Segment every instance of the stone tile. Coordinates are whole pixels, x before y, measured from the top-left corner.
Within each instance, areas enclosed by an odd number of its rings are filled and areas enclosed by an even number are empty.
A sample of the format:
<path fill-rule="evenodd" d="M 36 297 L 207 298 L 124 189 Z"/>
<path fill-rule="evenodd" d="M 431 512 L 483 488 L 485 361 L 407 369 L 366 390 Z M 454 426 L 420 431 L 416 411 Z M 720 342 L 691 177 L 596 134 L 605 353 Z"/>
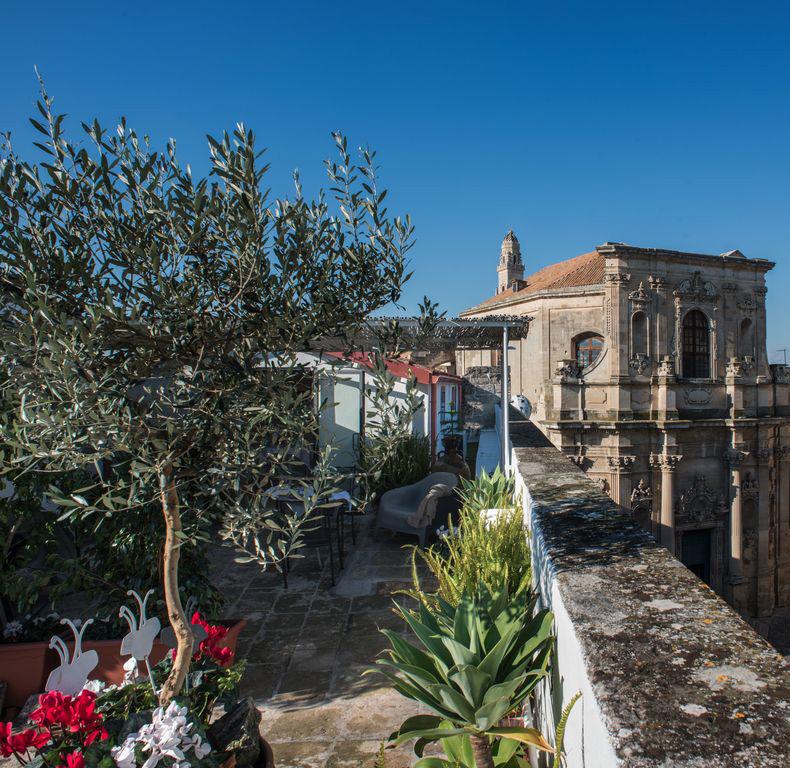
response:
<path fill-rule="evenodd" d="M 248 663 L 239 686 L 240 694 L 244 696 L 251 696 L 258 704 L 269 699 L 276 691 L 285 669 L 285 663 L 272 663 L 264 664 Z"/>
<path fill-rule="evenodd" d="M 291 707 L 284 709 L 281 713 L 269 726 L 264 736 L 272 744 L 285 741 L 328 741 L 334 739 L 341 730 L 343 719 L 343 705 L 336 703 L 331 703 L 325 706 L 310 708 Z"/>
<path fill-rule="evenodd" d="M 331 741 L 306 741 L 298 742 L 294 741 L 271 744 L 276 768 L 325 768 L 331 756 L 333 750 Z"/>
<path fill-rule="evenodd" d="M 240 639 L 239 652 L 249 663 L 241 684 L 242 693 L 252 696 L 262 713 L 261 733 L 272 743 L 278 768 L 353 767 L 374 768 L 381 739 L 396 729 L 406 717 L 420 713 L 418 706 L 393 691 L 387 679 L 378 673 L 364 674 L 388 643 L 379 628 L 403 629 L 403 623 L 392 611 L 392 592 L 411 584 L 407 552 L 401 549 L 402 541 L 386 536 L 371 537 L 362 525 L 356 549 L 349 544 L 345 570 L 337 574 L 339 587 L 331 590 L 328 564 L 319 572 L 314 554 L 302 560 L 294 560 L 287 591 L 278 573 L 261 573 L 229 561 L 224 568 L 218 554 L 216 573 L 223 573 L 222 588 L 237 598 L 226 615 L 248 616 L 248 625 Z M 385 767 L 405 768 L 415 761 L 409 747 L 385 751 Z"/>

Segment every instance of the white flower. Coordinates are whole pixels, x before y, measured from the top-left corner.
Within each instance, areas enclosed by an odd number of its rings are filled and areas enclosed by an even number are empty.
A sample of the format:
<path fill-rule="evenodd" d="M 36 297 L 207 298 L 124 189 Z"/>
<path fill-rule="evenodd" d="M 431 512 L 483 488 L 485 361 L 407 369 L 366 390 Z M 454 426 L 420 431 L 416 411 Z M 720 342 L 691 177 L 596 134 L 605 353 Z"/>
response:
<path fill-rule="evenodd" d="M 190 733 L 194 727 L 194 723 L 187 721 L 187 707 L 181 707 L 175 702 L 171 702 L 166 709 L 160 707 L 153 711 L 151 723 L 141 727 L 139 732 L 130 734 L 122 745 L 113 749 L 112 754 L 118 768 L 134 768 L 135 762 L 129 763 L 129 754 L 134 755 L 135 747 L 139 745 L 144 753 L 150 753 L 140 768 L 155 768 L 163 758 L 173 759 L 173 768 L 191 768 L 185 754 L 191 750 L 197 759 L 202 759 L 210 753 L 211 749 L 209 742 L 204 742 L 199 734 Z"/>
<path fill-rule="evenodd" d="M 87 680 L 83 687 L 83 690 L 87 690 L 92 692 L 98 695 L 104 691 L 106 687 L 106 685 L 103 681 L 99 680 Z"/>
<path fill-rule="evenodd" d="M 12 620 L 7 623 L 4 628 L 3 633 L 4 638 L 15 638 L 22 634 L 23 630 L 23 626 L 22 622 L 16 620 Z"/>
<path fill-rule="evenodd" d="M 118 768 L 135 768 L 136 763 L 135 752 L 135 737 L 138 735 L 134 733 L 129 735 L 121 745 L 112 748 L 111 754 Z"/>

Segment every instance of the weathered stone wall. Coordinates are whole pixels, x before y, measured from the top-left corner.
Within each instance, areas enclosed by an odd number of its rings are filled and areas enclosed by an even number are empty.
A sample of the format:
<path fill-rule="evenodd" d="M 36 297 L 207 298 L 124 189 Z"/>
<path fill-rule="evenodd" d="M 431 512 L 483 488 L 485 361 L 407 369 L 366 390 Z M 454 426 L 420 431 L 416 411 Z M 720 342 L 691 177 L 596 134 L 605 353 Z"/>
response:
<path fill-rule="evenodd" d="M 584 694 L 569 720 L 566 743 L 569 768 L 660 768 L 787 768 L 790 752 L 790 670 L 786 662 L 721 599 L 632 521 L 631 517 L 559 451 L 535 427 L 512 411 L 513 466 L 532 528 L 534 573 L 543 602 L 555 612 L 558 656 L 551 687 L 542 698 L 541 725 L 551 727 L 554 716 L 577 690 Z"/>

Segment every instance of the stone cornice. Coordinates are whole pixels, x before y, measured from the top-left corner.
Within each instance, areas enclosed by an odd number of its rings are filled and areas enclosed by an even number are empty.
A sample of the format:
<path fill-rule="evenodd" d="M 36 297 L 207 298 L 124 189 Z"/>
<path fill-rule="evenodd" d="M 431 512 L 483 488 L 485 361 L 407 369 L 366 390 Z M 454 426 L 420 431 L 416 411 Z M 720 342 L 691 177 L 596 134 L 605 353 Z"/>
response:
<path fill-rule="evenodd" d="M 647 248 L 620 243 L 606 243 L 595 248 L 599 253 L 607 258 L 622 257 L 627 259 L 631 256 L 657 260 L 665 262 L 711 266 L 715 264 L 725 265 L 729 268 L 755 270 L 766 272 L 775 267 L 775 262 L 763 259 L 756 259 L 739 256 L 694 253 L 655 248 Z"/>

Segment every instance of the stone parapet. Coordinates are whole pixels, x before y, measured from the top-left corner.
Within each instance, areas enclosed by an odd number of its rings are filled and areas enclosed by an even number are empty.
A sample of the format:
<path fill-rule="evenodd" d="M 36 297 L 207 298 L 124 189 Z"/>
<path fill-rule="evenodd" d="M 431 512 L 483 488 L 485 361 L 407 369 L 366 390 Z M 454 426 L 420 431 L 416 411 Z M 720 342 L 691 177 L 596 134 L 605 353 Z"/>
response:
<path fill-rule="evenodd" d="M 565 737 L 569 768 L 621 766 L 631 768 L 732 768 L 786 768 L 790 763 L 790 668 L 787 662 L 721 599 L 645 532 L 532 425 L 512 411 L 513 467 L 533 534 L 533 568 L 542 601 L 555 612 L 558 649 L 557 664 L 549 690 L 544 690 L 537 716 L 544 728 L 550 728 L 557 713 L 577 690 L 583 694 L 570 719 Z"/>

